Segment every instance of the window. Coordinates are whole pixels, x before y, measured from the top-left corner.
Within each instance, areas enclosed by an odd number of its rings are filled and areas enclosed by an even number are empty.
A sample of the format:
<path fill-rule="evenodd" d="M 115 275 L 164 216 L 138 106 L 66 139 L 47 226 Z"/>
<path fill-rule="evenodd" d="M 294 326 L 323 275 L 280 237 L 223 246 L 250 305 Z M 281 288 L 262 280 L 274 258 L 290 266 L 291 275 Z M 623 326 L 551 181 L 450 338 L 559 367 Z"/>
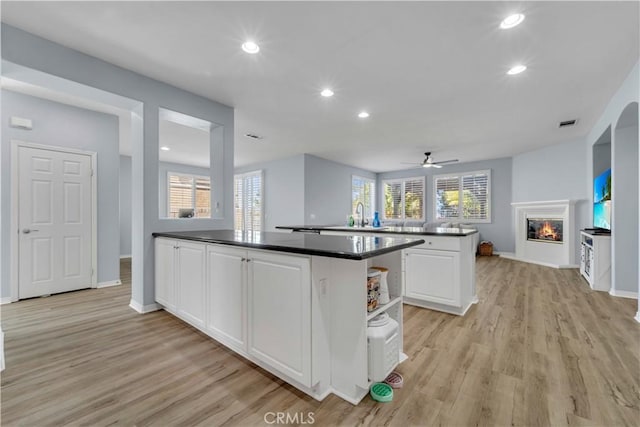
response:
<path fill-rule="evenodd" d="M 372 218 L 375 210 L 375 180 L 352 175 L 352 213 L 355 213 L 359 202 L 363 203 L 364 209 L 364 214 L 365 218 Z"/>
<path fill-rule="evenodd" d="M 384 205 L 384 219 L 411 219 L 420 220 L 424 219 L 424 177 L 418 177 L 416 178 L 410 178 L 399 180 L 393 180 L 383 181 Z"/>
<path fill-rule="evenodd" d="M 210 178 L 206 177 L 170 172 L 168 174 L 168 201 L 169 218 L 176 218 L 183 217 L 185 210 L 193 210 L 193 216 L 197 218 L 211 218 L 210 204 L 211 192 Z M 183 215 L 181 215 L 180 209 L 183 209 Z"/>
<path fill-rule="evenodd" d="M 263 227 L 263 180 L 262 171 L 256 171 L 234 176 L 234 226 L 236 230 L 257 231 L 261 231 Z"/>
<path fill-rule="evenodd" d="M 484 222 L 491 222 L 490 207 L 490 170 L 447 175 L 434 175 L 434 219 L 439 220 L 455 220 L 479 223 Z M 462 205 L 459 204 L 462 199 Z"/>

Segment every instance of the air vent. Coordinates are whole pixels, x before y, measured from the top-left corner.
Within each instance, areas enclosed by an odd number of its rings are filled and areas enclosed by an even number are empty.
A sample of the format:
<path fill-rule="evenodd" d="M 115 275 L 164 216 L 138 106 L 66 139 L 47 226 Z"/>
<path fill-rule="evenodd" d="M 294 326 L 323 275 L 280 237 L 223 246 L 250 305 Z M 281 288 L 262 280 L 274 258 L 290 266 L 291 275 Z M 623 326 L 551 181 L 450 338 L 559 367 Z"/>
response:
<path fill-rule="evenodd" d="M 571 119 L 573 120 L 561 121 L 559 124 L 559 128 L 561 128 L 575 125 L 577 121 L 577 119 Z"/>
<path fill-rule="evenodd" d="M 260 140 L 264 138 L 263 136 L 255 135 L 257 134 L 248 133 L 244 135 L 246 136 L 246 137 L 257 140 Z"/>

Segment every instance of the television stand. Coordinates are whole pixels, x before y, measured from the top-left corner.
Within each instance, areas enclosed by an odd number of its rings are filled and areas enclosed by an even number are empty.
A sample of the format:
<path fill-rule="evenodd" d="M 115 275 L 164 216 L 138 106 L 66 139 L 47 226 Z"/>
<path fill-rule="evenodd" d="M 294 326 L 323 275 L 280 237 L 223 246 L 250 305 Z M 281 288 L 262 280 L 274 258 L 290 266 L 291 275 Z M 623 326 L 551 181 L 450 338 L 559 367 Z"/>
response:
<path fill-rule="evenodd" d="M 603 228 L 586 228 L 582 230 L 580 230 L 589 234 L 594 235 L 611 235 L 611 231 L 607 229 Z"/>
<path fill-rule="evenodd" d="M 580 271 L 581 275 L 585 278 L 593 290 L 604 291 L 609 291 L 611 286 L 611 240 L 610 233 L 604 233 L 596 229 L 596 231 L 586 231 L 591 229 L 589 229 L 585 229 L 580 231 L 581 248 Z"/>

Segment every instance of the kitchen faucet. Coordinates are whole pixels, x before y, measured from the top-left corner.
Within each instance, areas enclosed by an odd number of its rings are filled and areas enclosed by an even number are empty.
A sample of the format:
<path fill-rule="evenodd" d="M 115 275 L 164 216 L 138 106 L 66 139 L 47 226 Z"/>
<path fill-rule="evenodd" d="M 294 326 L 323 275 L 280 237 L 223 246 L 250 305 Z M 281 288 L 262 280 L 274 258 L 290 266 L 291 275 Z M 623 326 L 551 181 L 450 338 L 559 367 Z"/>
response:
<path fill-rule="evenodd" d="M 360 211 L 361 219 L 358 226 L 362 227 L 365 227 L 364 208 L 364 206 L 362 202 L 358 202 L 357 206 L 356 207 L 356 216 Z"/>

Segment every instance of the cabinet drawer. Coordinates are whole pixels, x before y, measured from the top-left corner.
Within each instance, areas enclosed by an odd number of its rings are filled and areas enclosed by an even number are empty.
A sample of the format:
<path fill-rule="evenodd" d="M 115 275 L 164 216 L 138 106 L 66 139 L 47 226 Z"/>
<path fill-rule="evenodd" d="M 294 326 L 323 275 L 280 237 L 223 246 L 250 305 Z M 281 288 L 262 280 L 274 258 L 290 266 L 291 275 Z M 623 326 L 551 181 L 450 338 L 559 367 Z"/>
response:
<path fill-rule="evenodd" d="M 461 245 L 460 238 L 454 237 L 426 236 L 406 235 L 403 237 L 422 238 L 426 243 L 416 246 L 412 247 L 412 249 L 431 249 L 435 250 L 456 251 L 461 251 Z"/>

